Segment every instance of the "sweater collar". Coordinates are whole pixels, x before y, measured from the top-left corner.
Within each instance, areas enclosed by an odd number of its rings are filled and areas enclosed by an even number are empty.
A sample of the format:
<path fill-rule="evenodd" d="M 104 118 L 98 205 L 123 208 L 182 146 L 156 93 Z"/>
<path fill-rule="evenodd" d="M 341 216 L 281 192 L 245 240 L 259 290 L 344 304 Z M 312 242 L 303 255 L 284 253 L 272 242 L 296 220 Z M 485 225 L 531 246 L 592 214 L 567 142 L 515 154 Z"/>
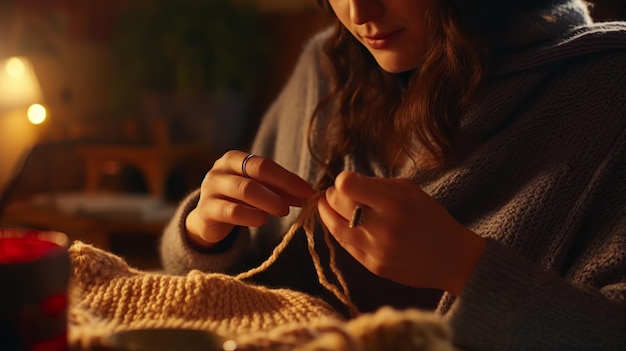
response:
<path fill-rule="evenodd" d="M 502 36 L 494 43 L 496 48 L 505 51 L 513 51 L 530 47 L 546 41 L 551 40 L 576 27 L 593 23 L 588 8 L 584 1 L 580 0 L 559 0 L 547 7 L 529 12 L 522 13 L 511 21 L 509 25 L 504 31 Z"/>

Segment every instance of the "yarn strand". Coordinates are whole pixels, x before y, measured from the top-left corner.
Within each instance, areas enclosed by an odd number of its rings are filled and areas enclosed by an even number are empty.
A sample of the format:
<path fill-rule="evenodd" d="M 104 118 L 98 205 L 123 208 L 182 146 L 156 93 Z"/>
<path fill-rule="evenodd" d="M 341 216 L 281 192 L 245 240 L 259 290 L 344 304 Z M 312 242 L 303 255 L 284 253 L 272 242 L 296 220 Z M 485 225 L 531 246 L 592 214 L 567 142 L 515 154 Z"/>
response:
<path fill-rule="evenodd" d="M 306 235 L 307 239 L 308 249 L 314 265 L 319 282 L 323 287 L 332 293 L 341 302 L 347 307 L 352 317 L 357 317 L 360 313 L 358 309 L 351 299 L 348 286 L 343 276 L 336 263 L 336 253 L 335 248 L 330 239 L 330 234 L 328 230 L 320 221 L 324 235 L 324 242 L 329 250 L 329 267 L 339 283 L 340 287 L 330 282 L 324 272 L 324 268 L 321 262 L 319 255 L 315 249 L 315 238 L 314 240 L 315 227 L 319 214 L 317 210 L 317 202 L 324 192 L 316 192 L 307 202 L 303 207 L 301 213 L 285 234 L 282 240 L 274 249 L 271 255 L 260 265 L 245 272 L 238 274 L 234 279 L 243 280 L 248 279 L 268 269 L 279 257 L 296 234 L 298 229 L 302 227 Z"/>

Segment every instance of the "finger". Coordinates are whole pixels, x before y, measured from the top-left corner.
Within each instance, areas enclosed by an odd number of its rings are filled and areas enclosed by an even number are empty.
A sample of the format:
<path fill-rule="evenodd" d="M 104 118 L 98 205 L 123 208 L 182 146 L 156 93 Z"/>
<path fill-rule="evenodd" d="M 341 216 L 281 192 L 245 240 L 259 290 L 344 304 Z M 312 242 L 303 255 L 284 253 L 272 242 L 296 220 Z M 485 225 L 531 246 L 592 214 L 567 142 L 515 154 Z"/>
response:
<path fill-rule="evenodd" d="M 334 210 L 327 201 L 325 197 L 321 197 L 318 201 L 318 210 L 320 219 L 331 233 L 342 246 L 349 245 L 353 245 L 356 240 L 362 241 L 364 235 L 361 228 L 349 228 L 348 223 L 345 218 Z"/>
<path fill-rule="evenodd" d="M 313 191 L 312 186 L 299 176 L 287 170 L 270 159 L 258 156 L 255 156 L 248 159 L 245 166 L 248 177 L 256 180 L 266 185 L 277 192 L 285 195 L 291 198 L 302 200 L 307 198 L 312 195 Z M 242 175 L 242 165 L 244 160 L 248 154 L 240 151 L 232 151 L 225 154 L 223 158 L 233 172 Z"/>
<path fill-rule="evenodd" d="M 215 194 L 214 196 L 223 200 L 228 200 L 249 206 L 249 207 L 256 208 L 266 213 L 281 217 L 286 216 L 289 212 L 289 203 L 280 195 L 255 180 L 230 174 L 217 177 L 208 182 L 208 187 L 216 190 L 208 192 Z"/>
<path fill-rule="evenodd" d="M 335 213 L 323 196 L 318 200 L 318 212 L 321 220 L 338 243 L 354 258 L 365 265 L 368 261 L 370 257 L 368 253 L 370 245 L 372 245 L 368 233 L 360 228 L 350 228 L 347 226 L 343 217 Z"/>
<path fill-rule="evenodd" d="M 352 218 L 354 210 L 360 204 L 351 198 L 347 196 L 343 196 L 340 194 L 335 186 L 330 186 L 325 192 L 325 199 L 331 208 L 342 217 L 344 221 L 349 222 Z"/>
<path fill-rule="evenodd" d="M 347 171 L 339 173 L 335 180 L 335 187 L 340 197 L 346 197 L 354 201 L 354 206 L 362 204 L 376 211 L 385 212 L 398 206 L 397 199 L 406 198 L 408 194 L 413 194 L 418 188 L 408 180 L 396 179 L 389 179 L 365 176 L 358 173 Z M 395 186 L 388 186 L 393 182 Z"/>
<path fill-rule="evenodd" d="M 274 188 L 268 185 L 263 185 L 266 187 L 271 191 L 273 192 L 282 198 L 282 199 L 288 206 L 301 207 L 306 203 L 308 197 L 305 198 L 299 197 L 294 196 L 286 193 L 279 189 Z"/>
<path fill-rule="evenodd" d="M 343 225 L 347 226 L 348 229 L 352 229 L 363 226 L 368 233 L 375 233 L 383 228 L 384 228 L 384 223 L 381 219 L 379 214 L 374 209 L 363 204 L 358 203 L 345 196 L 341 196 L 334 187 L 327 188 L 325 199 L 331 209 L 336 212 L 339 217 L 343 220 Z"/>
<path fill-rule="evenodd" d="M 249 206 L 239 203 L 221 199 L 214 199 L 211 204 L 211 206 L 198 206 L 198 209 L 201 213 L 200 218 L 209 218 L 218 223 L 228 223 L 234 225 L 253 227 L 258 227 L 264 225 L 267 221 L 268 213 L 260 209 Z"/>

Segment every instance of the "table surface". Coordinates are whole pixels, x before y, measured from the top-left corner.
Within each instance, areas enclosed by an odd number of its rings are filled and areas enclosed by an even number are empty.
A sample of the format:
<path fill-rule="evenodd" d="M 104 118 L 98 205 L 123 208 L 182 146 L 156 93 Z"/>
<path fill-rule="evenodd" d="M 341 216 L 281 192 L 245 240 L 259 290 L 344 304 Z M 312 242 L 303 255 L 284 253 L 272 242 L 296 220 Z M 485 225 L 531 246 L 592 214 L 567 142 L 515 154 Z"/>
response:
<path fill-rule="evenodd" d="M 163 219 L 151 220 L 144 220 L 129 218 L 110 218 L 79 214 L 71 215 L 52 207 L 42 206 L 34 206 L 28 202 L 10 204 L 5 210 L 0 221 L 0 226 L 7 227 L 22 227 L 60 231 L 66 233 L 72 241 L 78 240 L 108 251 L 122 250 L 117 254 L 123 254 L 126 250 L 128 262 L 139 268 L 148 269 L 155 269 L 160 267 L 156 253 L 155 246 L 167 221 Z M 134 258 L 132 250 L 137 251 Z"/>

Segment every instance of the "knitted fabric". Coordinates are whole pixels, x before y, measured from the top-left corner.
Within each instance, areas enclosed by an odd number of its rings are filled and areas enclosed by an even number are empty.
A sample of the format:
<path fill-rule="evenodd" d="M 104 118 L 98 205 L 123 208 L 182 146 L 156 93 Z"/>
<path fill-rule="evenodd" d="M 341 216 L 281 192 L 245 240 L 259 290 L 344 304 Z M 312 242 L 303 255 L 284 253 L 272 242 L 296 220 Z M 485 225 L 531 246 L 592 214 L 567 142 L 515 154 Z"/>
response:
<path fill-rule="evenodd" d="M 74 347 L 85 348 L 101 345 L 107 336 L 117 331 L 152 328 L 181 328 L 211 331 L 236 341 L 240 350 L 252 349 L 275 350 L 453 350 L 449 331 L 435 314 L 413 310 L 396 311 L 385 307 L 375 313 L 359 315 L 351 304 L 346 285 L 339 288 L 328 283 L 314 250 L 314 243 L 310 242 L 311 254 L 318 270 L 320 281 L 351 309 L 356 318 L 348 322 L 325 302 L 309 295 L 288 289 L 273 289 L 247 283 L 246 279 L 263 270 L 274 261 L 302 223 L 309 234 L 314 218 L 312 211 L 316 202 L 312 200 L 300 219 L 285 236 L 284 244 L 278 246 L 271 257 L 260 266 L 236 277 L 217 273 L 205 273 L 195 270 L 184 276 L 176 276 L 146 272 L 131 268 L 122 258 L 81 242 L 75 242 L 69 250 L 73 268 L 71 294 L 69 340 Z M 341 285 L 341 272 L 334 272 Z"/>
<path fill-rule="evenodd" d="M 184 328 L 210 330 L 223 335 L 247 334 L 257 331 L 269 331 L 282 325 L 312 322 L 324 319 L 341 319 L 331 308 L 322 301 L 291 290 L 273 290 L 247 284 L 230 276 L 219 274 L 208 274 L 194 271 L 185 276 L 172 276 L 155 273 L 142 272 L 131 268 L 121 258 L 80 242 L 75 242 L 70 249 L 73 267 L 72 303 L 70 313 L 70 339 L 73 343 L 83 345 L 117 331 L 129 329 L 158 328 Z"/>

